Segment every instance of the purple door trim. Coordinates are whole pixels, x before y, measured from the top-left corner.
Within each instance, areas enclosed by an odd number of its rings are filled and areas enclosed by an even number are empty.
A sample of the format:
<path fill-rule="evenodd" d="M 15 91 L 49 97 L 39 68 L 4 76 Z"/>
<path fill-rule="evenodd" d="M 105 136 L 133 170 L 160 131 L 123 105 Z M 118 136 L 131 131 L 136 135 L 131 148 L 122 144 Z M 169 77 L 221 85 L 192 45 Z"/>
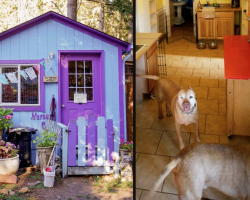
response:
<path fill-rule="evenodd" d="M 87 54 L 100 55 L 100 75 L 101 77 L 100 84 L 104 86 L 105 85 L 105 81 L 104 60 L 104 51 L 102 50 L 59 50 L 58 53 L 58 98 L 58 122 L 61 122 L 62 124 L 61 108 L 62 104 L 61 101 L 62 89 L 64 88 L 61 88 L 61 81 L 63 81 L 62 77 L 61 76 L 61 59 L 60 61 L 61 55 L 82 55 Z M 101 90 L 100 92 L 101 104 L 101 116 L 105 117 L 105 90 Z"/>

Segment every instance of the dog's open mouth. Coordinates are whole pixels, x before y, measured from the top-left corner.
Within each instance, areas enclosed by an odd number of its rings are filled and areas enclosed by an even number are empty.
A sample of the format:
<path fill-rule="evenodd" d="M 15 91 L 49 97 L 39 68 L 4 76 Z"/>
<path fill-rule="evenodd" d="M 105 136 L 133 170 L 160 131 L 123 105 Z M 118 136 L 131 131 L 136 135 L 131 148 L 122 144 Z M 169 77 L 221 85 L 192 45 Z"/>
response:
<path fill-rule="evenodd" d="M 183 102 L 182 108 L 183 106 L 183 111 L 188 112 L 190 111 L 191 107 L 189 102 Z"/>

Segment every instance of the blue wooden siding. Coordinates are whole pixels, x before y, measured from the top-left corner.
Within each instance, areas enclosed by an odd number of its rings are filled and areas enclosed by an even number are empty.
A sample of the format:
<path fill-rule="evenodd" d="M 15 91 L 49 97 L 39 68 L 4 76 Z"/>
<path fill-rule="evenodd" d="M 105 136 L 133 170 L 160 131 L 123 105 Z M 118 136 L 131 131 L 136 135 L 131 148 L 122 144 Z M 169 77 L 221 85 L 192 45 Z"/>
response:
<path fill-rule="evenodd" d="M 53 20 L 49 20 L 44 22 L 2 41 L 0 41 L 0 59 L 5 60 L 19 60 L 40 59 L 48 57 L 50 52 L 55 52 L 54 60 L 50 61 L 50 65 L 56 74 L 58 73 L 58 50 L 105 50 L 105 90 L 106 94 L 105 97 L 106 103 L 105 107 L 106 111 L 106 119 L 113 119 L 114 123 L 115 137 L 115 152 L 118 152 L 120 137 L 120 125 L 119 123 L 120 119 L 119 108 L 118 63 L 118 48 L 77 30 L 75 30 Z M 19 125 L 32 127 L 42 131 L 41 124 L 43 120 L 31 120 L 32 112 L 15 112 L 13 120 L 15 126 Z M 58 108 L 58 83 L 45 83 L 45 114 L 50 114 L 50 105 L 53 94 L 55 96 L 57 107 Z M 48 68 L 46 68 L 45 75 L 50 76 L 54 75 L 50 69 L 48 74 Z M 56 117 L 58 120 L 58 111 L 56 111 L 57 116 Z M 42 114 L 41 112 L 37 112 L 37 114 Z M 113 80 L 109 78 L 113 76 Z"/>

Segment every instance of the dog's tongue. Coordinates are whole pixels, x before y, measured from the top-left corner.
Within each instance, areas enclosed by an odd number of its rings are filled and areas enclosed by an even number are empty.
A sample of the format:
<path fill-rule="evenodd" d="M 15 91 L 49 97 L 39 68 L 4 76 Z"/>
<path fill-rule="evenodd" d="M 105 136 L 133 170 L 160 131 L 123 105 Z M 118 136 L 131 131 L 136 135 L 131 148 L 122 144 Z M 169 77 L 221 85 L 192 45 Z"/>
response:
<path fill-rule="evenodd" d="M 184 103 L 183 106 L 184 111 L 189 111 L 190 109 L 190 104 L 188 103 Z"/>

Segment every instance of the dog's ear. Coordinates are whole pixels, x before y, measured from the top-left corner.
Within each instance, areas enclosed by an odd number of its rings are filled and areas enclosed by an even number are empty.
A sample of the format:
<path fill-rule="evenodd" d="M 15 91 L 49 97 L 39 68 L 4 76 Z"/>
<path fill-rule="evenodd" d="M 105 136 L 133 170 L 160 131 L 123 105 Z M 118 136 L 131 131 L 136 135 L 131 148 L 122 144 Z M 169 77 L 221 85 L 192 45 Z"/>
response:
<path fill-rule="evenodd" d="M 190 86 L 188 86 L 188 89 L 192 90 L 193 91 L 194 91 L 192 87 Z"/>

